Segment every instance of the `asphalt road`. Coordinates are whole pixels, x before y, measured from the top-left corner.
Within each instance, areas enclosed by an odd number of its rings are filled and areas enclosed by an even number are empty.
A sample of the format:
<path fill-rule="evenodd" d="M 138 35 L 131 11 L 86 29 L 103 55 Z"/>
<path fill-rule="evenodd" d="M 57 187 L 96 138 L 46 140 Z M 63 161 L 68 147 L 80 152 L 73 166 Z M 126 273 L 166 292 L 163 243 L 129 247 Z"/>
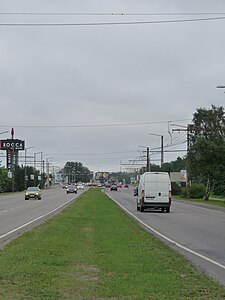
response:
<path fill-rule="evenodd" d="M 172 201 L 171 213 L 163 213 L 160 211 L 146 211 L 142 213 L 136 210 L 135 198 L 133 195 L 133 188 L 128 189 L 120 189 L 116 192 L 106 190 L 106 193 L 123 209 L 142 226 L 156 235 L 170 246 L 184 255 L 193 262 L 201 269 L 220 282 L 225 286 L 225 210 L 211 209 L 194 205 L 186 202 Z M 65 189 L 58 187 L 42 191 L 42 200 L 24 200 L 24 193 L 17 193 L 5 196 L 0 196 L 0 248 L 7 242 L 16 237 L 25 231 L 42 222 L 46 219 L 57 213 L 72 202 L 78 195 L 72 194 L 66 194 Z M 78 191 L 79 196 L 82 191 Z"/>
<path fill-rule="evenodd" d="M 37 200 L 31 199 L 26 201 L 24 192 L 16 193 L 9 195 L 1 195 L 0 198 L 0 248 L 7 242 L 15 238 L 19 235 L 25 231 L 30 229 L 36 225 L 42 223 L 46 219 L 59 212 L 73 201 L 75 197 L 76 197 L 82 193 L 82 191 L 78 189 L 78 194 L 71 194 L 73 193 L 66 194 L 66 190 L 61 188 L 60 185 L 50 189 L 42 190 L 42 200 Z"/>
<path fill-rule="evenodd" d="M 197 265 L 197 267 L 206 272 L 216 280 L 225 285 L 225 210 L 216 208 L 214 209 L 207 206 L 197 206 L 186 202 L 172 201 L 171 212 L 169 213 L 162 213 L 161 211 L 147 210 L 143 212 L 136 211 L 136 197 L 133 196 L 133 188 L 128 189 L 119 189 L 118 192 L 106 190 L 106 193 L 113 199 L 131 216 L 135 219 L 148 230 L 158 236 L 161 240 L 165 241 L 168 245 L 185 256 Z"/>

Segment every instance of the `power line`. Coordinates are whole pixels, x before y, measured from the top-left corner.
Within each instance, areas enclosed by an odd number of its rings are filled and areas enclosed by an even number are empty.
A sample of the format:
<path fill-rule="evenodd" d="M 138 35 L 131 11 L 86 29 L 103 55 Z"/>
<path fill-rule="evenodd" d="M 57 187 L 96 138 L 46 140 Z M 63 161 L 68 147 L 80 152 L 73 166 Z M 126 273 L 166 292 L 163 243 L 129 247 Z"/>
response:
<path fill-rule="evenodd" d="M 168 123 L 168 121 L 153 121 L 151 122 L 145 122 L 127 123 L 108 124 L 101 124 L 83 125 L 18 125 L 12 124 L 4 125 L 0 125 L 0 127 L 5 127 L 24 128 L 88 128 L 107 127 L 116 127 L 129 126 L 144 125 L 159 124 Z M 181 120 L 174 120 L 173 123 L 174 121 L 179 122 L 185 121 L 190 121 L 190 119 L 185 119 Z"/>
<path fill-rule="evenodd" d="M 225 16 L 223 17 L 217 17 L 199 18 L 185 19 L 165 20 L 145 21 L 140 21 L 120 22 L 98 22 L 78 23 L 0 23 L 0 26 L 19 27 L 61 27 L 59 26 L 65 27 L 86 26 L 103 26 L 124 25 L 137 25 L 158 24 L 179 23 L 197 22 L 208 21 L 213 21 L 224 20 Z"/>
<path fill-rule="evenodd" d="M 65 155 L 69 156 L 78 155 L 85 155 L 83 156 L 88 155 L 88 156 L 93 155 L 97 155 L 116 154 L 131 153 L 135 153 L 138 151 L 136 150 L 129 150 L 125 151 L 120 151 L 116 152 L 118 151 L 112 152 L 101 152 L 93 153 L 95 152 L 83 153 L 57 153 L 59 154 L 55 153 L 51 153 L 48 155 L 61 155 L 65 156 Z"/>
<path fill-rule="evenodd" d="M 30 15 L 51 16 L 174 16 L 185 15 L 183 16 L 192 15 L 225 15 L 225 12 L 178 12 L 158 13 L 132 13 L 104 12 L 0 12 L 0 15 Z"/>

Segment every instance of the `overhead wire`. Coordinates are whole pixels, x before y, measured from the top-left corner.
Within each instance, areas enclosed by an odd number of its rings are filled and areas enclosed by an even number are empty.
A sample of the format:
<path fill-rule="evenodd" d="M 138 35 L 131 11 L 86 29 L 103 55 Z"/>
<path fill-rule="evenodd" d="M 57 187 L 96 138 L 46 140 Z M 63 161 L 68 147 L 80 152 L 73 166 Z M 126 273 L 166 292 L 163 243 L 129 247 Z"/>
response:
<path fill-rule="evenodd" d="M 26 125 L 10 124 L 6 125 L 0 124 L 0 129 L 1 127 L 6 128 L 6 127 L 23 128 L 88 128 L 107 127 L 114 127 L 131 126 L 142 125 L 161 124 L 168 123 L 168 121 L 154 121 L 150 122 L 140 122 L 128 123 L 124 123 L 104 124 L 93 124 L 87 125 L 89 124 L 83 125 Z M 185 122 L 192 121 L 189 119 L 183 119 L 179 120 L 173 120 L 173 122 Z"/>
<path fill-rule="evenodd" d="M 58 27 L 60 26 L 65 27 L 86 26 L 104 26 L 125 25 L 137 25 L 158 24 L 179 23 L 195 22 L 212 21 L 214 21 L 225 20 L 225 16 L 221 16 L 223 17 L 209 17 L 201 18 L 183 19 L 163 20 L 142 21 L 136 21 L 116 22 L 96 22 L 76 23 L 0 23 L 0 26 L 23 27 Z"/>
<path fill-rule="evenodd" d="M 109 16 L 119 15 L 123 16 L 126 15 L 130 16 L 137 15 L 143 16 L 148 15 L 221 15 L 225 14 L 225 12 L 211 12 L 213 11 L 205 12 L 177 12 L 143 12 L 129 12 L 87 12 L 65 12 L 40 12 L 42 11 L 37 12 L 27 11 L 28 12 L 22 11 L 15 12 L 6 11 L 4 12 L 0 12 L 0 15 L 51 15 L 81 15 L 88 16 L 95 15 L 100 16 L 98 15 Z"/>
<path fill-rule="evenodd" d="M 135 12 L 131 13 L 115 12 L 0 12 L 0 15 L 31 15 L 52 16 L 165 16 L 192 15 L 225 15 L 225 12 L 167 12 L 163 13 L 159 12 L 144 12 L 146 13 L 139 12 L 141 13 Z"/>

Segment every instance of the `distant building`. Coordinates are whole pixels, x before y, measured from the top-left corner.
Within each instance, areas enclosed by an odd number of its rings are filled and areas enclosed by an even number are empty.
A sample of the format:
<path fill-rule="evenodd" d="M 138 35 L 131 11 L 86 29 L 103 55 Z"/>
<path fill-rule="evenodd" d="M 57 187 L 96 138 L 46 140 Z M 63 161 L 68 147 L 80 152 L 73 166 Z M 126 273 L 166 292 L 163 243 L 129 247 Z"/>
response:
<path fill-rule="evenodd" d="M 171 182 L 175 182 L 181 185 L 185 185 L 184 184 L 186 185 L 187 181 L 187 172 L 186 170 L 182 170 L 179 172 L 170 172 L 170 176 Z"/>

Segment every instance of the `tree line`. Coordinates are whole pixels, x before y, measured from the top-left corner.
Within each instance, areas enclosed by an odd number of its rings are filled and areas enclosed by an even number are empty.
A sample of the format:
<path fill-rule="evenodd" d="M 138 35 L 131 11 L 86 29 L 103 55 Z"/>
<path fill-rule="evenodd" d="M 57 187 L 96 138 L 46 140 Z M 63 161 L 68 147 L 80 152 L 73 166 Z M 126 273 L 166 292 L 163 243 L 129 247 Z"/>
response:
<path fill-rule="evenodd" d="M 13 178 L 8 178 L 8 170 L 2 166 L 0 169 L 0 192 L 22 191 L 26 189 L 27 187 L 32 186 L 38 186 L 41 188 L 51 185 L 54 180 L 54 174 L 40 173 L 41 172 L 32 166 L 14 166 L 13 174 Z M 62 181 L 66 181 L 66 179 L 69 183 L 76 182 L 88 182 L 93 177 L 93 173 L 85 166 L 80 162 L 67 162 L 60 172 Z"/>

